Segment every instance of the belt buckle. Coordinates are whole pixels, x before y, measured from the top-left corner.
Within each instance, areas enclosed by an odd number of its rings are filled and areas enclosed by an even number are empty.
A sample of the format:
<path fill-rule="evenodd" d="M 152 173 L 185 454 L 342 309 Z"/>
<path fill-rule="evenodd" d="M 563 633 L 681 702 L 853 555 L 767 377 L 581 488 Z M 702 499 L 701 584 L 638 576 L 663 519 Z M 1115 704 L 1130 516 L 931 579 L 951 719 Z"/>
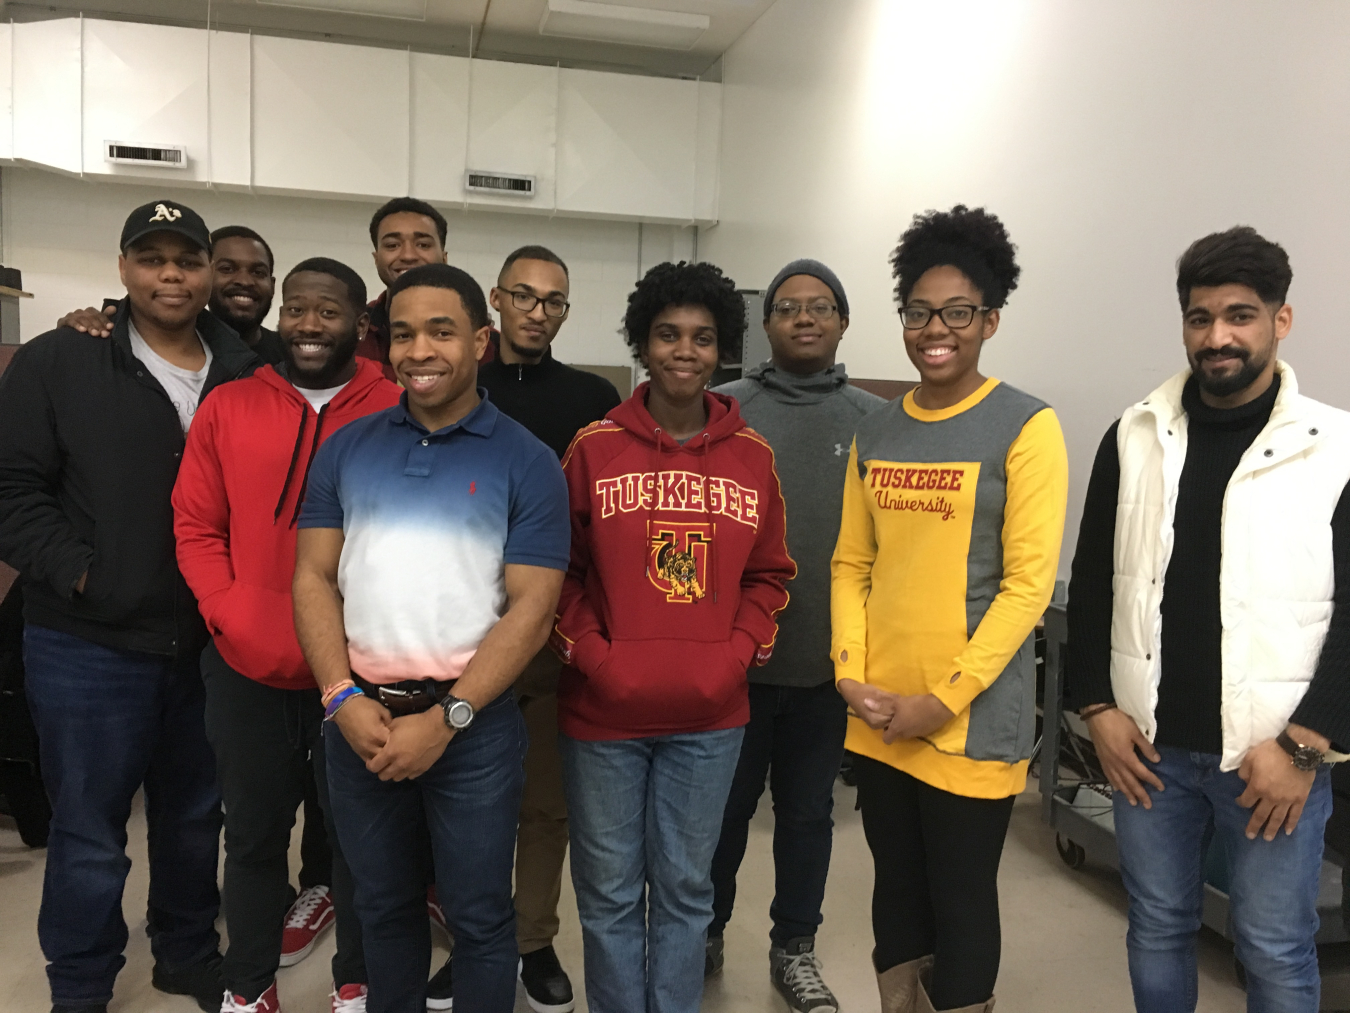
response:
<path fill-rule="evenodd" d="M 378 692 L 381 702 L 387 704 L 402 704 L 406 705 L 414 702 L 424 694 L 419 690 L 402 690 L 386 686 L 380 686 Z"/>

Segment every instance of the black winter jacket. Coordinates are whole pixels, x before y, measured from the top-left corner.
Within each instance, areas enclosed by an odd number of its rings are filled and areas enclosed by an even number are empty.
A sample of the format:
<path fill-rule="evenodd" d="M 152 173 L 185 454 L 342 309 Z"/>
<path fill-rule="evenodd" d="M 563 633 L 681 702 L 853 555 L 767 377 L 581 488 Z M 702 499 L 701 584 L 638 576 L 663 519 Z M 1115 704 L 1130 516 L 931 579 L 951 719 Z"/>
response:
<path fill-rule="evenodd" d="M 0 557 L 26 579 L 24 621 L 114 648 L 171 656 L 199 650 L 208 639 L 194 599 L 178 570 L 175 555 L 171 496 L 185 443 L 177 412 L 161 385 L 130 351 L 128 301 L 120 302 L 111 338 L 103 340 L 66 327 L 47 332 L 19 348 L 0 382 Z M 261 362 L 236 334 L 207 311 L 198 317 L 197 328 L 213 355 L 202 397 L 223 382 L 251 374 Z M 83 594 L 73 589 L 86 570 L 89 574 Z"/>

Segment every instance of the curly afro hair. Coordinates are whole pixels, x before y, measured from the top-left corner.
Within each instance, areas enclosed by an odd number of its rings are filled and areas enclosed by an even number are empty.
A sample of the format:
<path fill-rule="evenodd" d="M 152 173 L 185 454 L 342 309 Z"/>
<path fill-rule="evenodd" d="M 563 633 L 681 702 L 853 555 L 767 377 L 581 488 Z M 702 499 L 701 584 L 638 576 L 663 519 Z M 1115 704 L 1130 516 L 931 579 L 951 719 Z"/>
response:
<path fill-rule="evenodd" d="M 718 267 L 709 263 L 690 263 L 682 261 L 677 264 L 668 262 L 659 264 L 649 270 L 630 295 L 623 322 L 624 334 L 635 358 L 639 360 L 649 338 L 653 321 L 666 308 L 674 306 L 703 306 L 712 314 L 716 325 L 719 358 L 725 362 L 741 348 L 747 325 L 745 304 L 732 279 L 726 277 Z"/>
<path fill-rule="evenodd" d="M 1015 261 L 1015 249 L 1002 222 L 982 208 L 970 209 L 964 205 L 956 205 L 949 211 L 931 210 L 915 217 L 891 256 L 892 274 L 896 280 L 895 297 L 899 306 L 904 307 L 917 281 L 932 267 L 951 265 L 962 271 L 982 294 L 984 305 L 1000 309 L 1017 285 L 1021 270 Z"/>

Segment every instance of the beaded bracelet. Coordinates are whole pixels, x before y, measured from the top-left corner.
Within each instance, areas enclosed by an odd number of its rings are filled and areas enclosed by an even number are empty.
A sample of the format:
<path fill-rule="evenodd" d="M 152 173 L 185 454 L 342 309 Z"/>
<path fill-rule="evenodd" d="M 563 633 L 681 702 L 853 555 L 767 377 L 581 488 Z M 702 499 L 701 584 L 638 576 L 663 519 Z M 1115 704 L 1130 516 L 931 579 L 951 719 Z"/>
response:
<path fill-rule="evenodd" d="M 350 679 L 345 679 L 329 687 L 323 691 L 321 698 L 322 705 L 326 708 L 333 699 L 344 689 L 354 686 L 354 682 Z"/>
<path fill-rule="evenodd" d="M 354 697 L 361 694 L 362 690 L 353 685 L 340 691 L 325 708 L 324 721 L 332 721 L 342 706 Z"/>

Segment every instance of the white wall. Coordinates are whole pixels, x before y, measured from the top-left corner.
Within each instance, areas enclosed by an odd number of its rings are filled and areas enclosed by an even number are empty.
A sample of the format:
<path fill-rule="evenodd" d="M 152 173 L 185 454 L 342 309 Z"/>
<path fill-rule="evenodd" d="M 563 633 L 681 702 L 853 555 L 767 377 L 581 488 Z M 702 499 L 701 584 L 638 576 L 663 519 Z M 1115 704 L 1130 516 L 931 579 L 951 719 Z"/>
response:
<path fill-rule="evenodd" d="M 1283 348 L 1306 393 L 1350 409 L 1350 350 L 1346 344 L 1345 282 L 1350 273 L 1350 145 L 1349 5 L 1331 0 L 1187 0 L 830 0 L 779 0 L 724 57 L 720 224 L 700 231 L 700 257 L 720 264 L 743 287 L 762 287 L 789 258 L 814 255 L 836 268 L 848 290 L 853 316 L 841 355 L 855 377 L 914 378 L 902 347 L 886 257 L 914 213 L 962 202 L 998 213 L 1017 244 L 1024 275 L 983 358 L 984 371 L 1049 400 L 1063 420 L 1072 463 L 1070 513 L 1060 571 L 1067 573 L 1092 456 L 1110 421 L 1184 364 L 1173 264 L 1191 240 L 1241 222 L 1253 226 L 1288 249 L 1294 269 L 1295 330 Z"/>
<path fill-rule="evenodd" d="M 557 252 L 570 266 L 572 311 L 557 340 L 554 351 L 563 361 L 626 366 L 631 360 L 618 331 L 628 295 L 639 273 L 639 228 L 643 267 L 671 258 L 690 258 L 693 242 L 692 230 L 668 226 L 558 218 L 538 218 L 506 213 L 450 211 L 447 250 L 450 261 L 472 273 L 485 290 L 494 284 L 501 262 L 510 251 L 527 243 L 542 243 Z M 36 297 L 22 302 L 22 334 L 25 340 L 51 328 L 64 312 L 122 294 L 116 267 L 118 237 L 127 213 L 140 204 L 174 191 L 126 184 L 84 181 L 31 169 L 1 170 L 0 263 L 22 269 L 25 288 Z M 212 229 L 228 224 L 247 224 L 265 237 L 275 252 L 278 280 L 296 263 L 309 256 L 328 255 L 354 266 L 366 281 L 372 298 L 383 288 L 374 269 L 367 223 L 377 203 L 186 190 L 173 195 L 202 214 Z"/>

